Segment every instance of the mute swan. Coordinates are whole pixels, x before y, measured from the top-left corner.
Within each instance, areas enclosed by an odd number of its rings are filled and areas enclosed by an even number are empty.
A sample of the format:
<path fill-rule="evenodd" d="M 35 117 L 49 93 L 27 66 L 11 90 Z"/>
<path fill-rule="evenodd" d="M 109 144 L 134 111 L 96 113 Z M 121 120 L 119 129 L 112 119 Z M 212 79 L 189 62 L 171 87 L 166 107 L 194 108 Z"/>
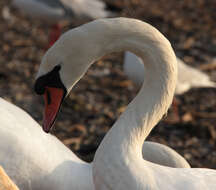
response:
<path fill-rule="evenodd" d="M 7 173 L 20 189 L 21 190 L 46 190 L 50 189 L 55 190 L 66 190 L 70 189 L 79 190 L 93 190 L 92 171 L 92 164 L 88 164 L 81 160 L 55 137 L 44 133 L 41 128 L 26 112 L 12 104 L 0 98 L 0 137 L 1 141 L 0 146 L 0 163 L 5 169 Z M 146 142 L 144 145 L 144 153 L 149 161 L 155 162 L 159 164 L 163 164 L 172 167 L 190 167 L 186 160 L 175 151 L 166 146 L 151 142 Z"/>
<path fill-rule="evenodd" d="M 3 168 L 0 166 L 0 190 L 19 190 L 17 187 L 5 172 Z"/>
<path fill-rule="evenodd" d="M 159 32 L 151 26 L 141 21 L 135 19 L 121 18 L 113 19 L 101 19 L 82 26 L 66 33 L 50 48 L 44 57 L 40 66 L 35 87 L 35 91 L 39 94 L 44 94 L 46 103 L 45 116 L 43 128 L 48 133 L 53 124 L 63 99 L 84 74 L 91 64 L 105 54 L 118 51 L 130 51 L 141 57 L 144 61 L 146 68 L 146 78 L 140 91 L 133 101 L 129 104 L 126 110 L 115 123 L 104 139 L 96 152 L 95 158 L 93 164 L 93 176 L 95 188 L 99 190 L 113 189 L 118 190 L 128 189 L 132 190 L 139 189 L 164 189 L 168 190 L 179 189 L 189 190 L 198 189 L 216 189 L 216 171 L 209 169 L 172 168 L 154 164 L 143 159 L 141 151 L 144 140 L 153 128 L 167 111 L 172 101 L 175 89 L 177 78 L 177 67 L 176 58 L 172 48 L 168 40 Z"/>
<path fill-rule="evenodd" d="M 103 2 L 99 0 L 12 0 L 12 5 L 25 13 L 29 16 L 36 19 L 40 19 L 49 23 L 55 23 L 61 20 L 68 19 L 72 17 L 86 17 L 92 19 L 100 18 L 109 16 L 110 12 L 106 11 L 104 2 Z"/>
<path fill-rule="evenodd" d="M 208 87 L 212 87 L 216 88 L 216 84 L 210 80 L 209 76 L 206 74 L 190 66 L 185 64 L 181 59 L 177 58 L 178 72 L 177 84 L 176 85 L 175 94 L 180 95 L 186 92 L 192 88 Z M 134 54 L 129 52 L 126 52 L 124 58 L 124 63 L 123 68 L 126 75 L 139 87 L 142 85 L 144 77 L 144 65 L 141 59 Z"/>
<path fill-rule="evenodd" d="M 105 3 L 99 0 L 12 0 L 12 5 L 17 8 L 24 12 L 27 15 L 35 19 L 39 19 L 46 22 L 47 23 L 51 23 L 52 25 L 52 29 L 49 38 L 49 48 L 58 39 L 61 34 L 61 29 L 62 27 L 60 23 L 61 20 L 68 20 L 72 18 L 72 17 L 79 18 L 87 18 L 91 19 L 102 18 L 107 17 L 112 15 L 112 13 L 108 11 L 105 10 L 106 6 Z"/>

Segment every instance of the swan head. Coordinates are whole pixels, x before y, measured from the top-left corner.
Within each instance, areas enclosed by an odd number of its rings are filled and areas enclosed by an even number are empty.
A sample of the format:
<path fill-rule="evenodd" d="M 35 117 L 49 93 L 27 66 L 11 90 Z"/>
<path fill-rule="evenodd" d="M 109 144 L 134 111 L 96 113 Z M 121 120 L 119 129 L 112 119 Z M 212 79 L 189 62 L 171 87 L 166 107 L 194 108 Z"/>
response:
<path fill-rule="evenodd" d="M 44 56 L 40 65 L 35 84 L 34 88 L 36 93 L 44 96 L 45 106 L 44 116 L 43 123 L 43 129 L 45 132 L 49 132 L 55 121 L 61 105 L 64 99 L 73 87 L 79 80 L 86 71 L 90 65 L 90 54 L 91 50 L 89 50 L 88 43 L 83 44 L 84 40 L 86 43 L 85 34 L 86 33 L 78 31 L 76 29 L 65 34 L 48 50 Z"/>

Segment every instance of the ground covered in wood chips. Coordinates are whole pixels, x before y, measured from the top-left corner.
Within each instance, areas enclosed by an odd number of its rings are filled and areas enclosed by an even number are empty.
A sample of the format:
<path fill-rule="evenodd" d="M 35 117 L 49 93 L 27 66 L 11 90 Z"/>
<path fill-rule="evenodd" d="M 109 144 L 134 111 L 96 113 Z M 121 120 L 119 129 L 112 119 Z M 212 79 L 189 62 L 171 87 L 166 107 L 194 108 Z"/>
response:
<path fill-rule="evenodd" d="M 132 82 L 127 79 L 122 70 L 123 53 L 117 53 L 106 56 L 91 67 L 86 75 L 74 88 L 69 97 L 65 102 L 52 132 L 56 136 L 83 159 L 87 161 L 91 161 L 98 146 L 108 130 L 138 91 Z M 203 70 L 211 76 L 212 80 L 216 81 L 216 27 L 215 23 L 216 17 L 216 5 L 214 1 L 206 0 L 192 0 L 172 1 L 160 0 L 156 1 L 146 0 L 104 0 L 110 9 L 116 11 L 117 15 L 122 16 L 137 18 L 148 22 L 160 30 L 171 42 L 177 55 L 190 65 Z M 49 28 L 46 24 L 36 20 L 32 20 L 13 8 L 8 4 L 8 0 L 0 0 L 0 96 L 29 112 L 40 124 L 42 120 L 43 103 L 40 97 L 33 92 L 33 88 L 34 78 L 43 55 L 48 38 Z M 164 118 L 152 132 L 148 138 L 149 140 L 165 144 L 171 147 L 184 156 L 193 167 L 205 167 L 216 168 L 216 89 L 193 89 L 183 95 L 177 97 L 179 101 L 179 119 L 175 118 L 172 107 L 166 118 Z M 71 19 L 71 23 L 65 26 L 65 31 L 81 24 L 86 21 Z"/>

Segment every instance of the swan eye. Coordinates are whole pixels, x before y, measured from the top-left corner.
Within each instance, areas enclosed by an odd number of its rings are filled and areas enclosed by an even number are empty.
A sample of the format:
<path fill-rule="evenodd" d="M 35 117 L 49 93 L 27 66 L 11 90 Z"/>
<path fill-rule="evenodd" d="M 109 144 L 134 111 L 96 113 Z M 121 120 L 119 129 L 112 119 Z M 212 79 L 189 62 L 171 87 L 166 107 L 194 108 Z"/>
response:
<path fill-rule="evenodd" d="M 60 65 L 56 65 L 51 71 L 44 75 L 39 77 L 36 81 L 34 87 L 35 92 L 40 95 L 41 95 L 45 93 L 45 88 L 48 87 L 52 87 L 59 88 L 63 89 L 65 94 L 66 94 L 67 91 L 65 87 L 60 78 L 60 76 L 59 72 L 61 68 L 61 66 Z"/>

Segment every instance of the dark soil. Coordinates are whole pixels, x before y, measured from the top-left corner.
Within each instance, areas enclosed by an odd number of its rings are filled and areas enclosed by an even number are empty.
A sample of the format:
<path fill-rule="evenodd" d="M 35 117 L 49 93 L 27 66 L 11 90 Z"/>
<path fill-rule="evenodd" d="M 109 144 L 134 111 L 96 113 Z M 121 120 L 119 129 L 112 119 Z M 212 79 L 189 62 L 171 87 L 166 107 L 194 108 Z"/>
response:
<path fill-rule="evenodd" d="M 136 94 L 137 90 L 133 84 L 124 75 L 122 69 L 123 54 L 119 53 L 106 56 L 91 67 L 83 79 L 75 86 L 70 95 L 64 103 L 52 133 L 55 135 L 83 159 L 87 161 L 91 161 L 98 146 L 106 133 L 121 113 Z M 195 67 L 202 69 L 212 77 L 212 80 L 216 80 L 216 68 L 212 67 L 216 53 L 216 27 L 215 23 L 216 17 L 216 5 L 214 1 L 206 0 L 192 0 L 172 1 L 160 0 L 156 1 L 140 0 L 105 0 L 109 8 L 116 11 L 118 16 L 134 17 L 150 23 L 161 31 L 171 42 L 175 50 L 177 55 L 187 63 Z M 0 7 L 0 96 L 24 109 L 29 113 L 41 124 L 42 119 L 43 105 L 42 99 L 33 92 L 34 79 L 48 39 L 49 28 L 46 24 L 39 21 L 30 19 L 18 11 L 14 9 L 8 4 L 8 0 L 1 0 Z M 172 107 L 168 114 L 152 132 L 148 138 L 149 140 L 165 144 L 171 147 L 184 156 L 193 167 L 203 167 L 216 168 L 216 89 L 192 89 L 184 95 L 177 97 L 179 102 L 179 121 L 174 117 L 174 113 Z M 70 24 L 66 26 L 64 30 L 77 26 L 85 22 L 85 21 L 72 20 Z"/>

